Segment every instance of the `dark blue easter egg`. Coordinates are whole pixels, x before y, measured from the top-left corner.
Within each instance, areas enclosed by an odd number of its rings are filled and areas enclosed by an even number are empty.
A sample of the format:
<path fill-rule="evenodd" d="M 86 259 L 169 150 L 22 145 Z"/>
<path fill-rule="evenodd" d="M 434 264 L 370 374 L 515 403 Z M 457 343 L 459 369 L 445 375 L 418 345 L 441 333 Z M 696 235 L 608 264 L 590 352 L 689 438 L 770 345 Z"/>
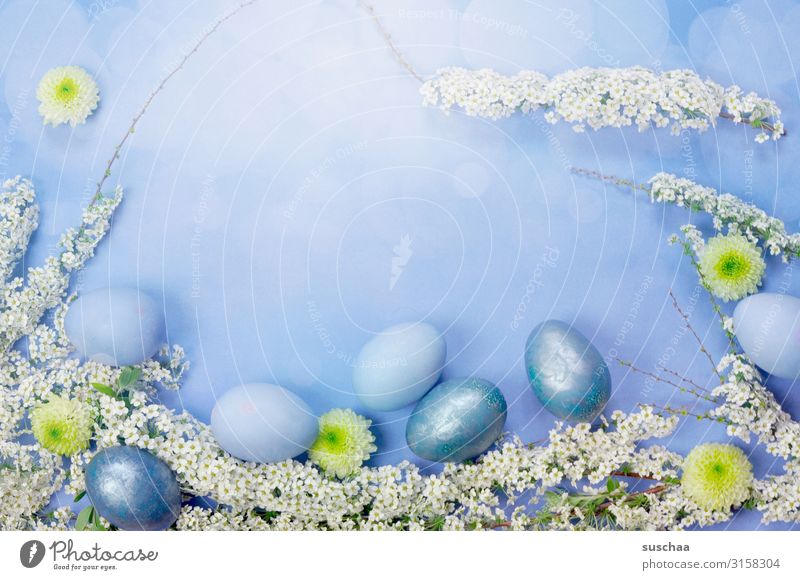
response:
<path fill-rule="evenodd" d="M 611 378 L 607 365 L 598 351 L 581 333 L 565 322 L 549 319 L 537 326 L 531 333 L 526 343 L 525 364 L 530 384 L 537 398 L 546 409 L 559 418 L 574 421 L 591 421 L 598 416 L 607 403 L 611 392 Z"/>
<path fill-rule="evenodd" d="M 181 507 L 181 494 L 175 474 L 165 462 L 145 450 L 128 446 L 118 446 L 104 449 L 97 453 L 87 466 L 85 476 L 87 494 L 97 512 L 120 530 L 166 530 L 178 519 Z"/>
<path fill-rule="evenodd" d="M 417 455 L 428 460 L 440 462 L 459 462 L 476 456 L 487 450 L 501 435 L 507 415 L 507 405 L 501 391 L 491 382 L 478 378 L 458 378 L 443 382 L 433 388 L 419 401 L 409 419 L 406 431 L 406 437 L 409 448 Z"/>

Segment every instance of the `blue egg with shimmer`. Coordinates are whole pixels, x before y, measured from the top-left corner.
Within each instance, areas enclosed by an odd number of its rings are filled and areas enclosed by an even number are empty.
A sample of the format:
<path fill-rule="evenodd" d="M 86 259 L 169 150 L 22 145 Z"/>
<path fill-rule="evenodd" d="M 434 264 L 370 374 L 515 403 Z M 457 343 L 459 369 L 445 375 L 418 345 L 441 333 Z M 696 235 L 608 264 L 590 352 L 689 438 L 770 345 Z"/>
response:
<path fill-rule="evenodd" d="M 608 366 L 596 348 L 578 330 L 563 321 L 548 320 L 535 327 L 526 342 L 525 363 L 529 381 L 534 393 L 545 409 L 561 419 L 579 422 L 591 422 L 600 414 L 610 398 L 611 390 L 611 379 Z"/>
<path fill-rule="evenodd" d="M 181 507 L 181 493 L 176 476 L 167 464 L 146 450 L 128 446 L 115 446 L 98 451 L 85 470 L 86 492 L 96 511 L 119 529 L 133 531 L 154 531 L 167 529 L 177 520 Z"/>
<path fill-rule="evenodd" d="M 418 402 L 407 423 L 406 440 L 411 451 L 422 458 L 438 462 L 460 462 L 478 455 L 487 450 L 502 434 L 507 415 L 507 405 L 503 394 L 492 382 L 479 378 L 458 378 L 445 381 L 434 387 Z"/>
<path fill-rule="evenodd" d="M 800 378 L 800 299 L 786 294 L 762 292 L 747 297 L 740 301 L 736 307 L 733 315 L 736 338 L 747 355 L 755 364 L 768 373 L 777 377 L 794 380 Z"/>
<path fill-rule="evenodd" d="M 136 365 L 154 356 L 164 342 L 165 326 L 162 310 L 153 298 L 142 292 L 131 288 L 104 288 L 82 294 L 70 305 L 65 318 L 65 331 L 71 343 L 82 357 L 97 362 L 114 366 Z"/>
<path fill-rule="evenodd" d="M 430 324 L 419 322 L 397 324 L 378 333 L 363 346 L 354 363 L 353 376 L 353 388 L 363 405 L 374 411 L 393 411 L 416 402 L 438 382 L 446 358 L 446 344 L 440 332 Z"/>
<path fill-rule="evenodd" d="M 211 429 L 220 447 L 235 457 L 247 461 L 267 463 L 290 459 L 308 450 L 315 441 L 319 431 L 319 419 L 299 396 L 280 386 L 266 383 L 252 383 L 236 387 L 226 392 L 217 402 L 211 414 Z"/>

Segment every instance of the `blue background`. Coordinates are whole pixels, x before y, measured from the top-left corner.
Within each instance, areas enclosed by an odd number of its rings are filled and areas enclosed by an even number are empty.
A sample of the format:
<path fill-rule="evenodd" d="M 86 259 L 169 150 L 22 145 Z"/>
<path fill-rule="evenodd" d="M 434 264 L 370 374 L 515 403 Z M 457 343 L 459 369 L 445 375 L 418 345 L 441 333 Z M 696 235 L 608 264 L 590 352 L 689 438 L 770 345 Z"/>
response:
<path fill-rule="evenodd" d="M 559 318 L 574 322 L 610 362 L 615 388 L 608 408 L 632 411 L 640 401 L 706 409 L 705 404 L 611 363 L 616 355 L 651 371 L 660 363 L 710 385 L 711 370 L 670 305 L 668 290 L 673 288 L 715 356 L 725 343 L 689 264 L 665 239 L 689 218 L 682 209 L 649 205 L 648 199 L 569 174 L 571 164 L 644 181 L 663 169 L 750 199 L 786 221 L 792 231 L 800 227 L 798 81 L 793 61 L 800 58 L 800 3 L 792 1 L 553 1 L 443 0 L 376 1 L 378 13 L 417 71 L 427 76 L 443 65 L 490 66 L 507 73 L 530 67 L 551 74 L 584 65 L 690 68 L 723 84 L 736 83 L 779 102 L 790 135 L 777 143 L 754 144 L 755 130 L 724 123 L 702 135 L 612 129 L 576 135 L 567 125 L 546 126 L 539 115 L 493 122 L 421 107 L 418 85 L 393 59 L 371 20 L 354 0 L 299 2 L 261 0 L 218 31 L 152 105 L 108 183 L 122 183 L 127 193 L 110 236 L 75 285 L 81 291 L 112 284 L 142 287 L 163 302 L 170 341 L 184 345 L 193 364 L 181 393 L 162 395 L 164 400 L 207 421 L 217 396 L 246 380 L 276 382 L 296 390 L 319 414 L 334 406 L 361 407 L 351 392 L 351 360 L 375 331 L 404 320 L 423 319 L 443 330 L 449 348 L 445 377 L 475 374 L 498 383 L 510 404 L 507 427 L 529 441 L 543 438 L 554 422 L 528 388 L 521 357 L 528 331 L 542 319 Z M 230 3 L 207 1 L 190 2 L 19 0 L 0 4 L 0 178 L 21 174 L 33 177 L 42 207 L 42 223 L 26 260 L 35 264 L 51 251 L 63 228 L 76 224 L 110 153 L 148 93 Z M 83 127 L 43 127 L 36 111 L 35 86 L 46 69 L 64 64 L 80 64 L 97 77 L 102 105 Z M 370 413 L 380 442 L 374 465 L 413 459 L 402 436 L 410 408 L 392 413 Z M 728 441 L 722 427 L 688 419 L 665 444 L 684 453 L 700 441 Z M 765 288 L 800 293 L 793 271 L 771 261 Z M 770 379 L 769 384 L 794 417 L 800 417 L 800 397 L 790 382 Z M 748 446 L 758 475 L 780 471 L 780 463 L 755 446 Z M 742 512 L 722 528 L 761 529 L 758 514 Z M 392 256 L 406 235 L 410 257 L 393 283 Z"/>

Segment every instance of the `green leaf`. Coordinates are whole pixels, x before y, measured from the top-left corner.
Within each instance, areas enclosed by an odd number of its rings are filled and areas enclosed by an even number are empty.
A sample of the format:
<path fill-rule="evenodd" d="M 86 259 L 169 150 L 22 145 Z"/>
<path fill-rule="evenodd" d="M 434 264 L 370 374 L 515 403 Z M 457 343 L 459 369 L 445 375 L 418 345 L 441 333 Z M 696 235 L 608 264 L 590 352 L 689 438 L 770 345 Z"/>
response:
<path fill-rule="evenodd" d="M 123 368 L 117 381 L 118 386 L 123 389 L 128 387 L 140 378 L 142 373 L 141 368 L 128 366 Z"/>
<path fill-rule="evenodd" d="M 607 490 L 608 492 L 612 492 L 619 488 L 620 486 L 619 482 L 615 479 L 610 477 L 607 481 Z"/>
<path fill-rule="evenodd" d="M 94 511 L 93 520 L 90 529 L 92 531 L 108 531 L 108 529 L 102 524 L 98 515 Z"/>
<path fill-rule="evenodd" d="M 77 531 L 84 531 L 88 529 L 90 522 L 93 518 L 94 512 L 93 506 L 88 506 L 79 512 L 76 520 L 75 529 Z"/>
<path fill-rule="evenodd" d="M 76 503 L 80 501 L 86 494 L 86 491 L 84 490 L 76 494 L 73 501 Z"/>
<path fill-rule="evenodd" d="M 119 398 L 118 394 L 115 392 L 113 388 L 108 385 L 103 384 L 99 383 L 91 383 L 92 387 L 99 392 L 113 398 Z"/>

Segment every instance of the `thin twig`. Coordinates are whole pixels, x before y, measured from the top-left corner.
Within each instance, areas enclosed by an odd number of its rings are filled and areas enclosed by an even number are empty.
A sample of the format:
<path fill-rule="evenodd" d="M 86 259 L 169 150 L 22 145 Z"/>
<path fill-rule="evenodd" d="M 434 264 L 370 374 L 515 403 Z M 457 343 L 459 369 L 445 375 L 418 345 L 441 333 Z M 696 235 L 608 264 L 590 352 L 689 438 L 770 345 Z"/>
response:
<path fill-rule="evenodd" d="M 644 495 L 655 494 L 668 490 L 669 484 L 664 483 L 648 489 L 630 494 L 626 496 L 623 501 L 628 501 L 633 498 Z M 594 515 L 596 515 L 608 509 L 608 508 L 615 503 L 610 500 L 599 505 Z"/>
<path fill-rule="evenodd" d="M 390 34 L 377 15 L 374 6 L 366 0 L 359 0 L 359 4 L 369 13 L 378 30 L 389 48 L 393 53 L 399 64 L 413 77 L 422 84 L 425 80 L 413 67 L 406 59 L 395 43 Z"/>
<path fill-rule="evenodd" d="M 698 260 L 693 249 L 689 254 L 692 264 L 696 271 L 703 287 L 705 289 L 713 310 L 728 339 L 730 352 L 736 352 L 736 346 L 734 340 L 735 337 L 731 331 L 725 328 L 723 311 L 713 293 L 700 267 Z"/>
<path fill-rule="evenodd" d="M 623 477 L 627 477 L 637 479 L 656 481 L 661 481 L 660 479 L 655 477 L 643 475 L 635 472 L 619 471 L 612 471 L 609 476 Z"/>
<path fill-rule="evenodd" d="M 710 390 L 699 385 L 695 382 L 689 378 L 681 375 L 675 371 L 664 367 L 660 367 L 662 371 L 675 377 L 682 381 L 691 385 L 698 390 L 712 395 Z"/>
<path fill-rule="evenodd" d="M 217 30 L 221 26 L 244 8 L 256 2 L 258 0 L 243 0 L 237 7 L 228 12 L 220 18 L 204 33 L 193 47 L 189 50 L 175 67 L 166 75 L 162 79 L 159 84 L 151 93 L 139 111 L 133 119 L 128 129 L 121 140 L 116 146 L 113 154 L 107 162 L 104 173 L 98 182 L 95 194 L 88 206 L 90 207 L 103 198 L 102 189 L 107 179 L 111 174 L 111 170 L 114 164 L 119 158 L 121 150 L 129 138 L 134 133 L 140 119 L 144 116 L 154 99 L 165 87 L 170 80 L 174 76 L 183 68 L 186 63 Z"/>
<path fill-rule="evenodd" d="M 583 168 L 574 167 L 570 167 L 570 171 L 574 174 L 581 175 L 597 179 L 601 181 L 613 184 L 618 186 L 630 188 L 650 193 L 651 189 L 647 184 L 636 183 L 634 181 L 609 175 L 603 174 L 597 171 Z"/>
<path fill-rule="evenodd" d="M 647 405 L 670 415 L 677 416 L 690 416 L 695 418 L 698 420 L 707 420 L 728 425 L 732 424 L 730 420 L 722 417 L 714 417 L 707 413 L 701 415 L 687 410 L 684 408 L 676 408 L 668 405 L 664 407 L 651 403 Z"/>
<path fill-rule="evenodd" d="M 655 380 L 669 385 L 682 391 L 689 392 L 694 395 L 710 402 L 716 402 L 716 398 L 713 398 L 709 391 L 697 385 L 673 371 L 666 369 L 661 369 L 675 376 L 696 386 L 698 390 L 706 393 L 697 391 L 676 383 L 657 374 L 640 368 L 635 366 L 631 363 L 618 358 L 614 359 L 620 364 L 629 368 L 634 372 L 647 376 Z"/>
<path fill-rule="evenodd" d="M 671 298 L 673 306 L 683 319 L 686 326 L 690 331 L 698 344 L 701 351 L 708 359 L 714 372 L 718 377 L 721 384 L 725 382 L 724 378 L 717 369 L 717 365 L 702 341 L 690 323 L 688 315 L 682 310 L 671 288 L 669 294 Z"/>
<path fill-rule="evenodd" d="M 760 127 L 771 133 L 777 133 L 776 129 L 772 124 L 767 122 L 761 121 Z M 728 120 L 735 120 L 735 116 L 733 114 L 725 112 L 720 112 L 718 116 L 721 118 Z M 785 127 L 779 134 L 783 136 L 788 135 Z M 741 120 L 737 122 L 745 122 Z"/>

